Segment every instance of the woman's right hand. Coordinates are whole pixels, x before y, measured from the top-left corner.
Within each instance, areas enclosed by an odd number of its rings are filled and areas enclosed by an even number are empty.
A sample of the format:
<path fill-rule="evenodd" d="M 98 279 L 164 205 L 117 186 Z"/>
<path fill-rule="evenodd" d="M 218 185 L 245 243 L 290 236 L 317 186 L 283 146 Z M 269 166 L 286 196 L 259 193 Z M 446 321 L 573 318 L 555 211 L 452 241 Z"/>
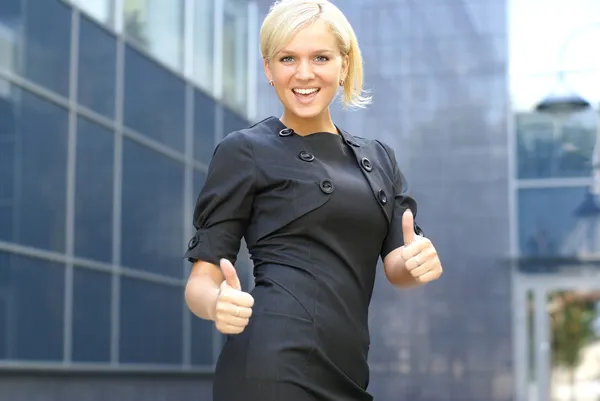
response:
<path fill-rule="evenodd" d="M 250 316 L 252 315 L 252 307 L 254 304 L 254 299 L 249 293 L 242 291 L 241 284 L 234 266 L 231 262 L 225 259 L 221 259 L 220 266 L 222 272 L 225 278 L 220 286 L 215 305 L 214 318 L 215 325 L 218 331 L 224 334 L 238 334 L 242 332 L 248 324 Z"/>

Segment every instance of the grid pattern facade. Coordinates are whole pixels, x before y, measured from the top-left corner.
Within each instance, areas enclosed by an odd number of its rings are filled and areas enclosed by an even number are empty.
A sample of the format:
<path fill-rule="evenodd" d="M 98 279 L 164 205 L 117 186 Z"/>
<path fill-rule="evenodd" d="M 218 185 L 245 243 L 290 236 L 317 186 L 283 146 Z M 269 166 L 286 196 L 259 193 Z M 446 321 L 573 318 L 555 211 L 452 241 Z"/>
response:
<path fill-rule="evenodd" d="M 187 242 L 195 230 L 191 224 L 194 203 L 215 145 L 225 134 L 248 125 L 247 109 L 235 109 L 212 92 L 204 89 L 192 79 L 154 57 L 139 44 L 68 3 L 56 0 L 17 1 L 7 0 L 0 5 L 0 217 L 0 368 L 131 370 L 150 371 L 211 371 L 222 341 L 210 323 L 192 316 L 183 302 L 183 289 L 190 266 L 182 257 Z M 187 31 L 194 32 L 193 20 L 182 25 Z"/>

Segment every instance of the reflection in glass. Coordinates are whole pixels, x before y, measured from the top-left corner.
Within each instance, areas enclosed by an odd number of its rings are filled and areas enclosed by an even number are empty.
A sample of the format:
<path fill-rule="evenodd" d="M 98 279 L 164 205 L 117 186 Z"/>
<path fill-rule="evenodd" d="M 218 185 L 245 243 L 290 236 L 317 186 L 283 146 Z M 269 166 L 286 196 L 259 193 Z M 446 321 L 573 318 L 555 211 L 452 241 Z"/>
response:
<path fill-rule="evenodd" d="M 193 76 L 195 81 L 209 93 L 213 90 L 213 58 L 214 24 L 214 0 L 197 0 L 195 3 L 194 28 L 193 43 L 194 41 L 193 62 Z"/>
<path fill-rule="evenodd" d="M 592 159 L 598 121 L 596 111 L 590 111 L 563 118 L 554 118 L 545 114 L 530 112 L 517 113 L 515 122 L 518 170 L 518 178 L 523 179 L 580 177 L 592 177 Z"/>
<path fill-rule="evenodd" d="M 124 27 L 126 36 L 138 45 L 143 47 L 151 54 L 169 66 L 177 70 L 182 69 L 183 55 L 183 0 L 124 0 Z"/>
<path fill-rule="evenodd" d="M 551 327 L 551 369 L 550 392 L 552 401 L 597 401 L 600 397 L 600 291 L 576 290 L 578 291 L 557 291 L 549 294 L 547 309 L 550 317 Z"/>
<path fill-rule="evenodd" d="M 114 0 L 74 0 L 73 2 L 84 12 L 89 15 L 101 22 L 110 26 L 114 25 Z"/>
<path fill-rule="evenodd" d="M 567 187 L 563 188 L 544 188 L 520 189 L 518 194 L 519 226 L 519 233 L 520 247 L 522 255 L 543 257 L 558 256 L 575 256 L 590 252 L 589 248 L 596 249 L 600 246 L 597 235 L 592 236 L 586 228 L 597 221 L 597 214 L 582 213 L 589 201 L 589 189 L 585 187 Z M 592 245 L 591 240 L 596 241 Z"/>
<path fill-rule="evenodd" d="M 56 1 L 41 1 L 35 2 L 35 6 L 29 2 L 18 0 L 2 0 L 0 8 L 0 69 L 14 73 L 32 81 L 64 96 L 68 96 L 71 19 L 71 8 L 63 3 Z"/>
<path fill-rule="evenodd" d="M 224 102 L 242 114 L 246 114 L 247 72 L 248 57 L 247 44 L 248 27 L 247 24 L 247 3 L 243 0 L 225 0 L 224 7 L 223 36 L 223 96 Z"/>
<path fill-rule="evenodd" d="M 124 110 L 124 122 L 126 126 L 161 143 L 174 149 L 183 152 L 184 142 L 185 102 L 185 84 L 183 80 L 130 46 L 126 46 L 125 55 Z"/>

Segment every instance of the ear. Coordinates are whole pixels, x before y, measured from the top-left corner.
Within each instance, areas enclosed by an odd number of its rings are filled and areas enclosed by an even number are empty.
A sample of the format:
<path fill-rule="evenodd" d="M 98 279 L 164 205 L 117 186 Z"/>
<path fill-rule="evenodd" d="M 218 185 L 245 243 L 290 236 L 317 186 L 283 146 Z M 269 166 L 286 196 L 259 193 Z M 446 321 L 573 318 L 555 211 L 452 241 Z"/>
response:
<path fill-rule="evenodd" d="M 264 70 L 267 81 L 271 81 L 273 79 L 272 76 L 271 70 L 269 64 L 269 60 L 268 60 L 265 58 L 263 58 L 264 66 Z"/>
<path fill-rule="evenodd" d="M 340 79 L 346 80 L 347 74 L 348 76 L 349 64 L 349 57 L 348 55 L 344 55 L 342 59 L 342 67 L 341 72 Z"/>

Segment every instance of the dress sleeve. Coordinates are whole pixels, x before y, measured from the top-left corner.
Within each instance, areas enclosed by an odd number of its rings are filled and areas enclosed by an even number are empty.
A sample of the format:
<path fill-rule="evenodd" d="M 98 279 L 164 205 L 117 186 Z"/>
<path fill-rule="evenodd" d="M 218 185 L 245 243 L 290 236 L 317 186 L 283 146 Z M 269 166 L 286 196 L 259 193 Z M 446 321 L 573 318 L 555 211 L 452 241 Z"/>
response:
<path fill-rule="evenodd" d="M 417 212 L 417 203 L 414 198 L 408 195 L 408 189 L 405 178 L 398 166 L 395 154 L 392 148 L 388 146 L 384 146 L 391 160 L 391 164 L 393 168 L 394 192 L 394 209 L 387 236 L 384 240 L 381 251 L 381 257 L 382 259 L 393 250 L 404 245 L 402 225 L 402 217 L 404 212 L 408 209 L 412 211 L 415 221 L 414 226 L 414 230 L 417 235 L 423 235 L 423 230 L 416 224 Z"/>
<path fill-rule="evenodd" d="M 194 211 L 193 222 L 196 232 L 189 242 L 187 251 L 184 257 L 191 262 L 200 260 L 218 265 L 221 258 L 225 258 L 235 263 L 240 247 L 240 242 L 246 231 L 250 218 L 256 185 L 256 167 L 254 155 L 249 141 L 242 133 L 234 132 L 226 137 L 217 145 L 209 166 L 205 183 L 197 199 Z"/>

